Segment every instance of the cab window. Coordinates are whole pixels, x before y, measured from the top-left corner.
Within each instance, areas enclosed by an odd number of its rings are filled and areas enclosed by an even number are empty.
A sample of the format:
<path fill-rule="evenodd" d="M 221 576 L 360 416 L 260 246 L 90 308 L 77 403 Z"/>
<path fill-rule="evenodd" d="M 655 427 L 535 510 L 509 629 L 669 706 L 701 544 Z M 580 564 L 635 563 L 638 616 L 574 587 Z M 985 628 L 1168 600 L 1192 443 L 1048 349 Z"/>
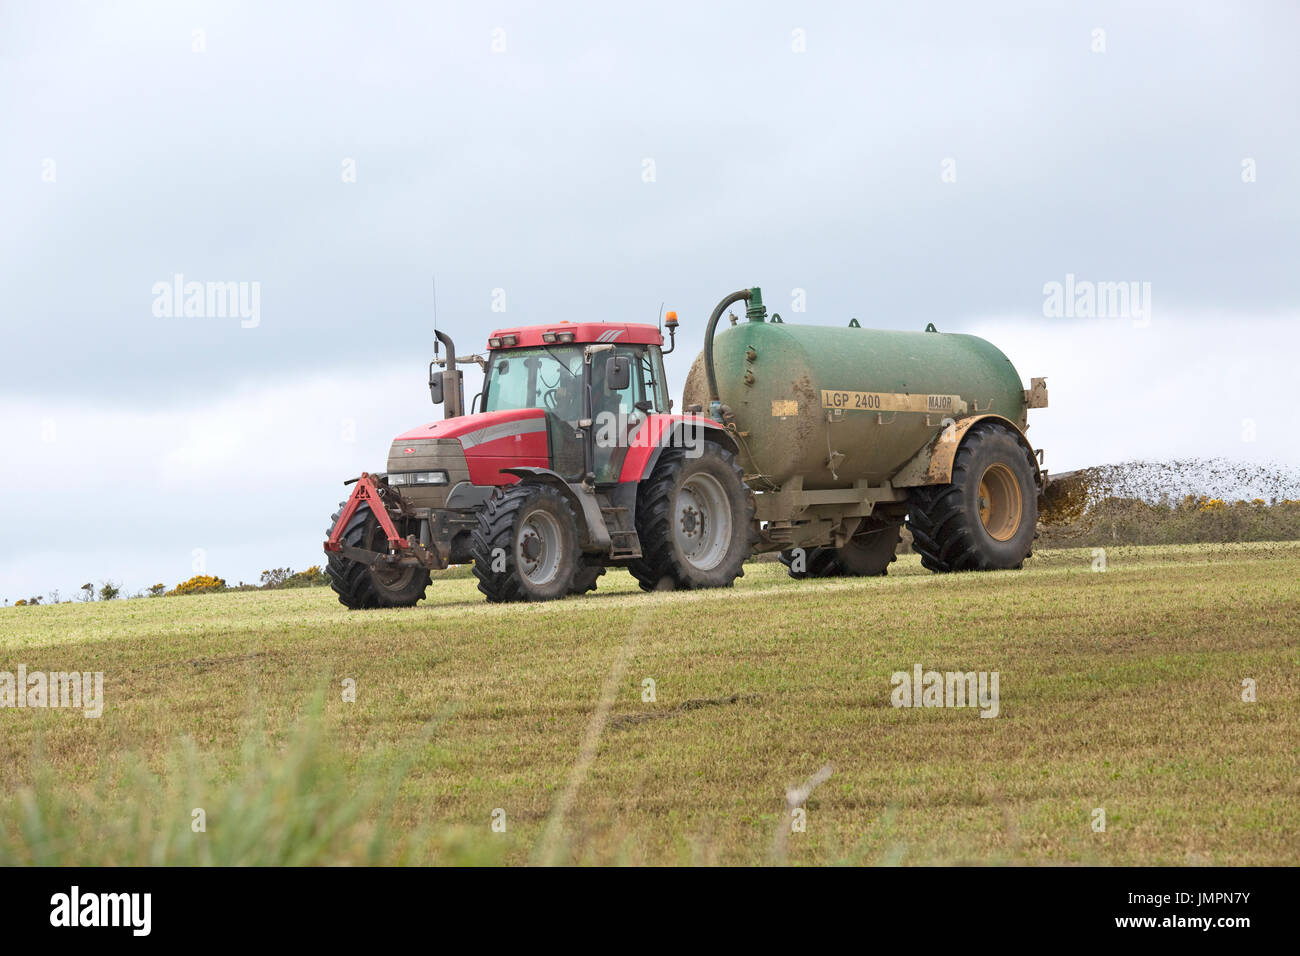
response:
<path fill-rule="evenodd" d="M 633 347 L 616 347 L 612 350 L 598 353 L 593 358 L 592 376 L 593 394 L 593 416 L 603 412 L 619 414 L 625 417 L 642 414 L 634 406 L 646 397 L 645 380 L 642 368 L 645 357 L 645 349 Z M 627 357 L 631 363 L 630 387 L 621 391 L 609 391 L 606 386 L 606 371 L 608 359 L 615 356 Z"/>
<path fill-rule="evenodd" d="M 526 408 L 539 408 L 553 413 L 564 420 L 575 421 L 581 417 L 582 350 L 578 347 L 560 347 L 514 349 L 494 354 L 490 363 L 483 411 L 512 410 Z"/>

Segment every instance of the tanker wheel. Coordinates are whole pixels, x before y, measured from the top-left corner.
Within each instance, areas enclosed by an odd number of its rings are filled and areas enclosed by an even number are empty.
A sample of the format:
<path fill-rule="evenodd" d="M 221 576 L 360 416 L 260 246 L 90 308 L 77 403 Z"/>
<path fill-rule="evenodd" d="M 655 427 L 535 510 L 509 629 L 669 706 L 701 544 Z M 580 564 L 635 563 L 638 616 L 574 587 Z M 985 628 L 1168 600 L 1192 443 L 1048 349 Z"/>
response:
<path fill-rule="evenodd" d="M 416 567 L 372 568 L 331 551 L 328 555 L 326 570 L 340 603 L 353 610 L 413 606 L 423 597 L 430 582 L 429 570 Z M 389 549 L 386 535 L 368 506 L 362 503 L 350 519 L 342 535 L 342 543 L 365 550 L 387 553 Z M 332 531 L 341 513 L 342 506 L 333 516 L 328 534 Z"/>
<path fill-rule="evenodd" d="M 910 493 L 908 524 L 923 566 L 934 572 L 1019 569 L 1031 552 L 1037 518 L 1037 496 L 1032 452 L 1025 446 L 1018 435 L 1001 425 L 976 425 L 967 436 L 955 456 L 950 484 L 917 488 Z"/>
<path fill-rule="evenodd" d="M 644 591 L 730 587 L 743 573 L 743 565 L 758 537 L 754 527 L 755 502 L 732 453 L 714 442 L 706 441 L 699 456 L 689 458 L 681 448 L 664 448 L 649 478 L 642 482 L 638 494 L 636 525 L 643 555 L 629 564 L 629 570 Z"/>
<path fill-rule="evenodd" d="M 790 577 L 797 579 L 848 576 L 882 576 L 887 574 L 889 565 L 896 561 L 896 551 L 901 535 L 902 522 L 898 520 L 885 521 L 869 519 L 843 548 L 820 547 L 805 549 L 802 561 L 799 560 L 798 549 L 782 551 L 778 559 L 785 566 Z"/>
<path fill-rule="evenodd" d="M 885 521 L 878 519 L 866 519 L 859 531 L 852 536 L 845 546 L 835 550 L 836 562 L 842 574 L 850 576 L 887 576 L 889 565 L 896 560 L 897 547 L 901 539 L 902 520 Z"/>
<path fill-rule="evenodd" d="M 585 555 L 580 561 L 569 591 L 570 594 L 581 595 L 597 589 L 599 578 L 604 575 L 606 569 L 602 564 L 593 563 Z"/>
<path fill-rule="evenodd" d="M 827 547 L 786 549 L 780 552 L 778 559 L 791 578 L 798 580 L 839 576 L 843 572 L 837 563 L 835 549 Z"/>
<path fill-rule="evenodd" d="M 477 528 L 473 531 L 471 548 L 479 590 L 492 602 L 543 601 L 562 598 L 571 592 L 581 556 L 578 546 L 576 519 L 565 497 L 556 489 L 546 485 L 519 484 L 496 490 L 477 511 Z"/>

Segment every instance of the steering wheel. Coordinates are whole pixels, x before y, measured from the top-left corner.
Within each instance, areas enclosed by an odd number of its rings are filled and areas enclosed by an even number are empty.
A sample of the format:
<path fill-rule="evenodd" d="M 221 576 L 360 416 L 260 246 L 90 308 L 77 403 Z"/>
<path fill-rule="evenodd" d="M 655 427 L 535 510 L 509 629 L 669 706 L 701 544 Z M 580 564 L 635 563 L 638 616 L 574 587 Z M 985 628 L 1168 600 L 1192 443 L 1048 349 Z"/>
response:
<path fill-rule="evenodd" d="M 559 389 L 553 389 L 543 393 L 543 404 L 549 411 L 557 411 L 559 404 Z"/>

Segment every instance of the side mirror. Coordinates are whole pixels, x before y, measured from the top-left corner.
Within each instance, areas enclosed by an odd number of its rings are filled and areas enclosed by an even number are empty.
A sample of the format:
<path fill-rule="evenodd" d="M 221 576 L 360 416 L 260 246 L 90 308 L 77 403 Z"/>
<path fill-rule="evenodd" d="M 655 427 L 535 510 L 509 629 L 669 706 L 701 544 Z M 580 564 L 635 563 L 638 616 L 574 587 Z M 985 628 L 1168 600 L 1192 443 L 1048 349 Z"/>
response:
<path fill-rule="evenodd" d="M 433 404 L 442 404 L 444 400 L 444 373 L 441 371 L 435 373 L 431 369 L 429 380 L 429 387 Z"/>
<path fill-rule="evenodd" d="M 605 377 L 606 388 L 610 391 L 621 391 L 627 389 L 630 384 L 631 361 L 629 356 L 615 356 L 607 359 Z"/>

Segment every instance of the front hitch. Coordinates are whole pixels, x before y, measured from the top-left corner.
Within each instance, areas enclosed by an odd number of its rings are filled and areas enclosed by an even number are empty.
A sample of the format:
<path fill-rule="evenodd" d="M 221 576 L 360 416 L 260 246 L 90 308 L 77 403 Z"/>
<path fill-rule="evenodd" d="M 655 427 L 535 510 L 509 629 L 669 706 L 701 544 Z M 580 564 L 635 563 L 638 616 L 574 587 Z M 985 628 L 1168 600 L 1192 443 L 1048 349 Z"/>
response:
<path fill-rule="evenodd" d="M 371 568 L 379 565 L 398 566 L 417 566 L 433 569 L 446 568 L 446 563 L 438 554 L 416 539 L 414 535 L 403 538 L 395 525 L 384 501 L 379 481 L 384 481 L 383 489 L 387 490 L 386 480 L 373 478 L 369 473 L 362 473 L 355 485 L 324 545 L 325 552 L 336 553 Z M 386 537 L 390 552 L 386 553 L 356 548 L 341 540 L 345 530 L 361 504 L 366 505 L 377 520 Z"/>

